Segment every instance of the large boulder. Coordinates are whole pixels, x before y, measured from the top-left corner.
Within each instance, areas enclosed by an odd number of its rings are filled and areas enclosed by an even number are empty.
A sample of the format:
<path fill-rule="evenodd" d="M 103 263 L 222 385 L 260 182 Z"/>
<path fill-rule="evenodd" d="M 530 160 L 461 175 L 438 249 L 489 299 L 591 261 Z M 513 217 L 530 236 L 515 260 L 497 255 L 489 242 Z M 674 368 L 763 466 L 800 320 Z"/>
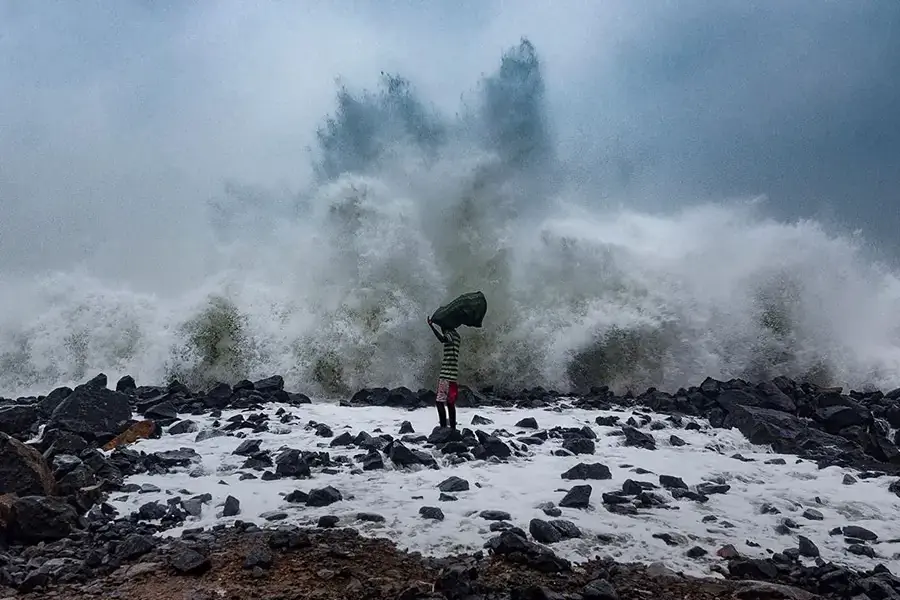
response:
<path fill-rule="evenodd" d="M 45 541 L 54 541 L 67 537 L 80 526 L 79 518 L 74 508 L 60 499 L 41 496 L 28 496 L 13 499 L 8 524 L 11 533 L 14 538 L 25 542 L 34 543 Z"/>
<path fill-rule="evenodd" d="M 21 434 L 29 432 L 38 421 L 38 409 L 33 405 L 12 405 L 8 406 L 0 407 L 0 432 L 12 435 Z"/>
<path fill-rule="evenodd" d="M 51 469 L 45 459 L 37 450 L 33 449 L 4 433 L 0 433 L 0 494 L 14 493 L 20 496 L 31 495 L 52 495 L 55 491 L 55 484 Z"/>
<path fill-rule="evenodd" d="M 50 418 L 47 428 L 54 428 L 75 433 L 88 440 L 117 435 L 128 426 L 132 416 L 132 412 L 128 395 L 102 387 L 86 384 L 77 388 L 57 406 Z"/>
<path fill-rule="evenodd" d="M 37 403 L 37 410 L 42 418 L 49 418 L 60 403 L 72 393 L 72 389 L 66 386 L 57 388 L 52 391 L 44 398 Z"/>

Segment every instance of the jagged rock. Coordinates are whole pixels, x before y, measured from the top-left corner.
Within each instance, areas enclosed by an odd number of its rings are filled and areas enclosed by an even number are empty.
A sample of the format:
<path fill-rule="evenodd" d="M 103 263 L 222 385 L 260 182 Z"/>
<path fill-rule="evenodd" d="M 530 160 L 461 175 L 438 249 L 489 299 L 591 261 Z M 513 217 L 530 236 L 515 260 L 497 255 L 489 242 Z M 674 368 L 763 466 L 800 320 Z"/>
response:
<path fill-rule="evenodd" d="M 12 500 L 10 518 L 12 531 L 15 538 L 28 542 L 52 541 L 62 539 L 68 536 L 79 527 L 79 517 L 72 507 L 60 499 L 42 496 L 25 496 Z"/>
<path fill-rule="evenodd" d="M 469 482 L 456 476 L 452 476 L 445 480 L 438 485 L 438 489 L 442 492 L 451 493 L 456 492 L 467 491 L 470 489 Z"/>
<path fill-rule="evenodd" d="M 561 475 L 561 479 L 572 480 L 607 480 L 613 478 L 610 469 L 605 465 L 598 463 L 579 463 Z"/>
<path fill-rule="evenodd" d="M 53 412 L 47 425 L 48 428 L 55 428 L 77 434 L 86 439 L 96 439 L 103 434 L 117 435 L 124 430 L 132 416 L 129 396 L 119 392 L 114 392 L 102 387 L 85 384 L 77 388 L 60 403 Z"/>
<path fill-rule="evenodd" d="M 50 467 L 42 455 L 33 449 L 4 433 L 0 433 L 0 494 L 14 493 L 20 496 L 43 495 L 51 495 L 55 493 L 56 485 Z"/>
<path fill-rule="evenodd" d="M 326 488 L 314 489 L 309 492 L 306 503 L 308 506 L 319 507 L 323 507 L 341 501 L 343 498 L 341 493 L 336 489 L 328 485 Z"/>
<path fill-rule="evenodd" d="M 223 517 L 229 517 L 238 515 L 241 511 L 240 508 L 240 504 L 239 500 L 230 495 L 226 499 L 224 504 L 223 513 Z"/>
<path fill-rule="evenodd" d="M 551 544 L 561 541 L 563 537 L 560 531 L 549 523 L 540 519 L 532 519 L 529 524 L 529 532 L 536 541 L 545 544 Z"/>
<path fill-rule="evenodd" d="M 625 437 L 625 446 L 638 447 L 650 450 L 656 450 L 656 442 L 652 435 L 644 433 L 633 427 L 627 426 L 621 427 Z"/>
<path fill-rule="evenodd" d="M 178 543 L 169 559 L 169 564 L 177 573 L 185 575 L 198 575 L 208 571 L 211 565 L 209 558 L 195 549 L 188 546 L 182 543 Z"/>
<path fill-rule="evenodd" d="M 45 419 L 50 417 L 59 404 L 71 394 L 73 390 L 68 387 L 59 387 L 50 392 L 46 397 L 38 402 L 36 406 L 38 412 L 41 417 Z"/>
<path fill-rule="evenodd" d="M 565 508 L 578 508 L 582 509 L 588 507 L 592 490 L 592 486 L 588 485 L 579 485 L 571 488 L 566 494 L 563 499 L 559 502 L 559 506 Z"/>
<path fill-rule="evenodd" d="M 276 469 L 276 476 L 282 477 L 306 478 L 311 477 L 311 472 L 310 465 L 299 450 L 293 449 L 286 449 L 275 459 Z"/>
<path fill-rule="evenodd" d="M 595 443 L 589 439 L 581 438 L 569 438 L 562 443 L 562 448 L 576 455 L 585 454 L 594 454 L 595 450 Z"/>
<path fill-rule="evenodd" d="M 10 435 L 19 435 L 30 431 L 37 423 L 39 417 L 37 407 L 32 405 L 13 405 L 0 407 L 0 432 Z"/>
<path fill-rule="evenodd" d="M 180 434 L 198 432 L 198 424 L 191 420 L 182 420 L 169 427 L 168 432 L 171 435 L 176 435 Z"/>
<path fill-rule="evenodd" d="M 432 520 L 443 521 L 445 517 L 444 514 L 440 508 L 424 506 L 419 509 L 419 513 L 422 518 Z"/>

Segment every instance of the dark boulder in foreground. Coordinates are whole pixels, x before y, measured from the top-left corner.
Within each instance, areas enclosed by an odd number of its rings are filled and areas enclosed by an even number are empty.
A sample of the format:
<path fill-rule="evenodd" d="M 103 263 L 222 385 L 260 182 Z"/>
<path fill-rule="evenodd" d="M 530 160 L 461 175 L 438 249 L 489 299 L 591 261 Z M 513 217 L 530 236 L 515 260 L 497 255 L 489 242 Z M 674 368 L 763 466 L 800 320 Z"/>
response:
<path fill-rule="evenodd" d="M 104 435 L 113 437 L 126 429 L 132 416 L 129 396 L 122 393 L 86 384 L 78 387 L 64 400 L 54 410 L 48 422 L 48 428 L 53 428 L 73 433 L 88 440 L 97 439 Z"/>
<path fill-rule="evenodd" d="M 55 493 L 56 484 L 49 465 L 42 455 L 34 449 L 24 444 L 4 433 L 0 433 L 0 494 L 7 494 L 12 493 L 20 496 L 43 495 L 51 495 Z"/>

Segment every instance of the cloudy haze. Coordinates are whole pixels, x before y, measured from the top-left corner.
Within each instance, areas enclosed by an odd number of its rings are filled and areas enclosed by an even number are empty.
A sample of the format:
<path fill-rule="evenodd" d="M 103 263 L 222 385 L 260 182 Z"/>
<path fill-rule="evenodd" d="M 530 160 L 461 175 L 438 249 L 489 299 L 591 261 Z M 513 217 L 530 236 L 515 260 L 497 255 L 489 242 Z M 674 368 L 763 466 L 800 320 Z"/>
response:
<path fill-rule="evenodd" d="M 187 259 L 180 250 L 183 239 L 200 237 L 206 203 L 230 182 L 290 193 L 307 181 L 315 129 L 333 109 L 337 79 L 355 89 L 373 86 L 382 70 L 406 76 L 425 100 L 451 115 L 485 72 L 495 69 L 501 52 L 526 35 L 536 47 L 543 64 L 552 129 L 570 177 L 600 202 L 631 203 L 660 210 L 692 201 L 766 195 L 773 214 L 785 217 L 814 216 L 845 229 L 861 228 L 891 255 L 900 219 L 900 5 L 893 0 L 854 2 L 533 2 L 477 2 L 195 3 L 135 1 L 61 3 L 0 1 L 0 271 L 17 272 L 95 262 L 110 269 L 140 266 L 146 246 L 154 246 L 153 266 Z"/>

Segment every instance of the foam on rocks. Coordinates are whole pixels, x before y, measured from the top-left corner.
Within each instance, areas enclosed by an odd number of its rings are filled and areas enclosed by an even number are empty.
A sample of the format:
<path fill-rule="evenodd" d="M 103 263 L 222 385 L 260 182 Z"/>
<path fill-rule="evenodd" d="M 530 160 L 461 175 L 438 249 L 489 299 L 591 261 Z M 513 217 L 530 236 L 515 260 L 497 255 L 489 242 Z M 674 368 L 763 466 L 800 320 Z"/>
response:
<path fill-rule="evenodd" d="M 521 557 L 540 568 L 560 571 L 603 555 L 622 562 L 637 562 L 691 575 L 776 579 L 790 573 L 812 577 L 815 569 L 895 570 L 900 568 L 900 523 L 894 518 L 900 489 L 898 453 L 886 422 L 898 393 L 844 393 L 781 379 L 758 385 L 708 380 L 698 387 L 669 394 L 652 389 L 636 397 L 618 397 L 602 387 L 583 395 L 480 395 L 464 389 L 459 408 L 461 414 L 477 406 L 472 426 L 458 430 L 434 428 L 435 415 L 426 392 L 361 390 L 346 404 L 314 402 L 302 395 L 285 392 L 280 377 L 195 392 L 175 382 L 165 387 L 140 387 L 125 379 L 112 392 L 101 376 L 81 386 L 6 405 L 27 408 L 6 419 L 8 433 L 0 433 L 0 517 L 10 548 L 8 584 L 23 590 L 65 579 L 67 570 L 37 572 L 17 556 L 39 542 L 82 544 L 99 572 L 165 547 L 165 561 L 176 572 L 197 573 L 209 568 L 208 556 L 189 540 L 198 532 L 250 527 L 353 528 L 363 536 L 390 538 L 402 549 L 438 557 L 480 552 Z M 265 568 L 272 557 L 258 553 L 247 556 L 248 569 Z M 103 559 L 104 548 L 115 548 L 115 559 Z M 589 594 L 604 594 L 604 585 L 596 582 Z"/>

